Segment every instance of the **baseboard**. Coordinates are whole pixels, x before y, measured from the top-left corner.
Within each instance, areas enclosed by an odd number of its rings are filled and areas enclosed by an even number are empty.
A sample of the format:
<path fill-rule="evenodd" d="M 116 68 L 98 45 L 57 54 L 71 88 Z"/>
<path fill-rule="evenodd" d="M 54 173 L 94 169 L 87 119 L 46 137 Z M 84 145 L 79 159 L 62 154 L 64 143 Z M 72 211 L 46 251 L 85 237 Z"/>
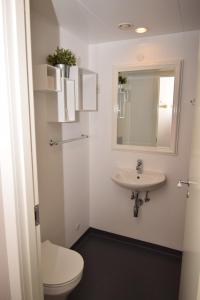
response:
<path fill-rule="evenodd" d="M 162 246 L 155 244 L 139 240 L 131 238 L 116 234 L 101 230 L 90 227 L 71 248 L 74 249 L 78 250 L 82 242 L 86 239 L 91 235 L 99 236 L 105 238 L 116 240 L 120 242 L 139 247 L 145 248 L 152 251 L 161 253 L 164 255 L 169 255 L 173 256 L 178 259 L 182 259 L 182 253 L 181 251 Z"/>

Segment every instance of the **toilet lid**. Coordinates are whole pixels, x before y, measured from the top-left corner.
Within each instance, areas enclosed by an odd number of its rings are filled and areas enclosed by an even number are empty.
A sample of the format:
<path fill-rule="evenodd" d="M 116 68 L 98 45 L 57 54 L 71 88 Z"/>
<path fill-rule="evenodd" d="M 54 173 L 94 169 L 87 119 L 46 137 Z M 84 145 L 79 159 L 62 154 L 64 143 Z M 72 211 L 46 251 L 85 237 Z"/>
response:
<path fill-rule="evenodd" d="M 72 250 L 52 244 L 49 240 L 42 243 L 42 267 L 43 283 L 46 285 L 57 285 L 66 283 L 75 279 L 83 270 L 84 262 L 82 256 L 78 253 Z"/>

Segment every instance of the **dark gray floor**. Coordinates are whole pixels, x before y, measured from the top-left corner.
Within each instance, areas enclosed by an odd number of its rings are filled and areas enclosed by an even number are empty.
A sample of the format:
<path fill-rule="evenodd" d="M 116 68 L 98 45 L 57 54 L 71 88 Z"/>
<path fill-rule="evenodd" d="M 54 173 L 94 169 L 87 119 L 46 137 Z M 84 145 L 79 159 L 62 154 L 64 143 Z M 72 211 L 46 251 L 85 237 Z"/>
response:
<path fill-rule="evenodd" d="M 84 273 L 81 282 L 73 292 L 69 296 L 68 300 L 178 300 L 178 292 L 180 275 L 181 259 L 181 255 L 168 254 L 148 248 L 117 240 L 109 236 L 92 232 L 90 232 L 73 248 L 83 256 L 85 262 Z"/>

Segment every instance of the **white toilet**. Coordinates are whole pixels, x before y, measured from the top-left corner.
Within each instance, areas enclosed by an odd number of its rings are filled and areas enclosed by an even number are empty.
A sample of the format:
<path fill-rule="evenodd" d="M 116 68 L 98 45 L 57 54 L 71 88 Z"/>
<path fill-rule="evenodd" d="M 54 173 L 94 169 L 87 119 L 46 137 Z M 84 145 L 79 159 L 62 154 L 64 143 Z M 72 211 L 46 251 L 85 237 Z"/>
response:
<path fill-rule="evenodd" d="M 49 241 L 42 242 L 42 271 L 45 299 L 53 299 L 55 295 L 57 299 L 66 299 L 68 294 L 77 286 L 81 279 L 83 271 L 84 263 L 82 256 L 78 253 L 70 249 L 58 246 L 54 244 Z"/>

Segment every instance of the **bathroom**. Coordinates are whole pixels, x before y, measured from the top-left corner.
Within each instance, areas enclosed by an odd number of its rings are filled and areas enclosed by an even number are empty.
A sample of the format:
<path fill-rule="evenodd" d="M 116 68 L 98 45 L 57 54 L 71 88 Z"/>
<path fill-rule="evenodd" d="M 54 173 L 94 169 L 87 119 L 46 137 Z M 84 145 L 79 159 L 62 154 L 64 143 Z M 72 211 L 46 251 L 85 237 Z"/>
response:
<path fill-rule="evenodd" d="M 184 264 L 181 271 L 182 256 L 187 247 L 187 240 L 184 236 L 189 197 L 194 193 L 188 190 L 191 171 L 192 139 L 193 133 L 199 57 L 200 30 L 199 5 L 196 0 L 172 1 L 129 1 L 53 0 L 30 0 L 30 21 L 33 76 L 35 141 L 37 161 L 35 165 L 39 199 L 39 223 L 42 253 L 41 260 L 43 273 L 47 267 L 47 272 L 43 278 L 45 299 L 94 300 L 107 299 L 166 300 L 196 300 L 198 276 L 195 275 L 193 285 L 188 278 L 194 270 L 184 273 Z M 170 76 L 175 79 L 171 109 L 171 120 L 168 146 L 159 147 L 137 143 L 123 144 L 123 138 L 119 133 L 119 122 L 123 122 L 124 115 L 121 119 L 116 117 L 118 74 L 125 76 L 125 80 L 144 73 L 146 77 L 154 71 Z M 86 108 L 74 109 L 74 119 L 66 121 L 49 120 L 49 107 L 53 107 L 57 93 L 37 89 L 35 83 L 39 77 L 36 67 L 47 64 L 47 57 L 54 52 L 57 47 L 71 50 L 75 55 L 77 65 L 90 74 L 95 83 L 95 98 Z M 50 251 L 63 251 L 53 249 L 54 245 L 65 248 L 70 257 L 74 254 L 75 267 L 80 266 L 79 272 L 62 283 L 71 282 L 79 274 L 78 281 L 64 292 L 59 276 L 65 276 L 65 254 L 52 275 L 48 274 L 48 258 L 54 263 L 53 256 L 47 254 L 49 245 L 44 241 L 50 241 Z M 162 177 L 162 182 L 154 186 L 138 190 L 117 181 L 120 175 L 119 170 L 131 170 L 135 171 L 138 180 L 150 170 L 155 176 Z M 141 138 L 142 128 L 139 122 L 146 123 L 148 118 L 138 116 L 138 124 L 134 125 Z M 146 32 L 138 33 L 134 30 L 138 27 L 145 27 Z M 73 262 L 70 271 L 73 275 Z"/>

